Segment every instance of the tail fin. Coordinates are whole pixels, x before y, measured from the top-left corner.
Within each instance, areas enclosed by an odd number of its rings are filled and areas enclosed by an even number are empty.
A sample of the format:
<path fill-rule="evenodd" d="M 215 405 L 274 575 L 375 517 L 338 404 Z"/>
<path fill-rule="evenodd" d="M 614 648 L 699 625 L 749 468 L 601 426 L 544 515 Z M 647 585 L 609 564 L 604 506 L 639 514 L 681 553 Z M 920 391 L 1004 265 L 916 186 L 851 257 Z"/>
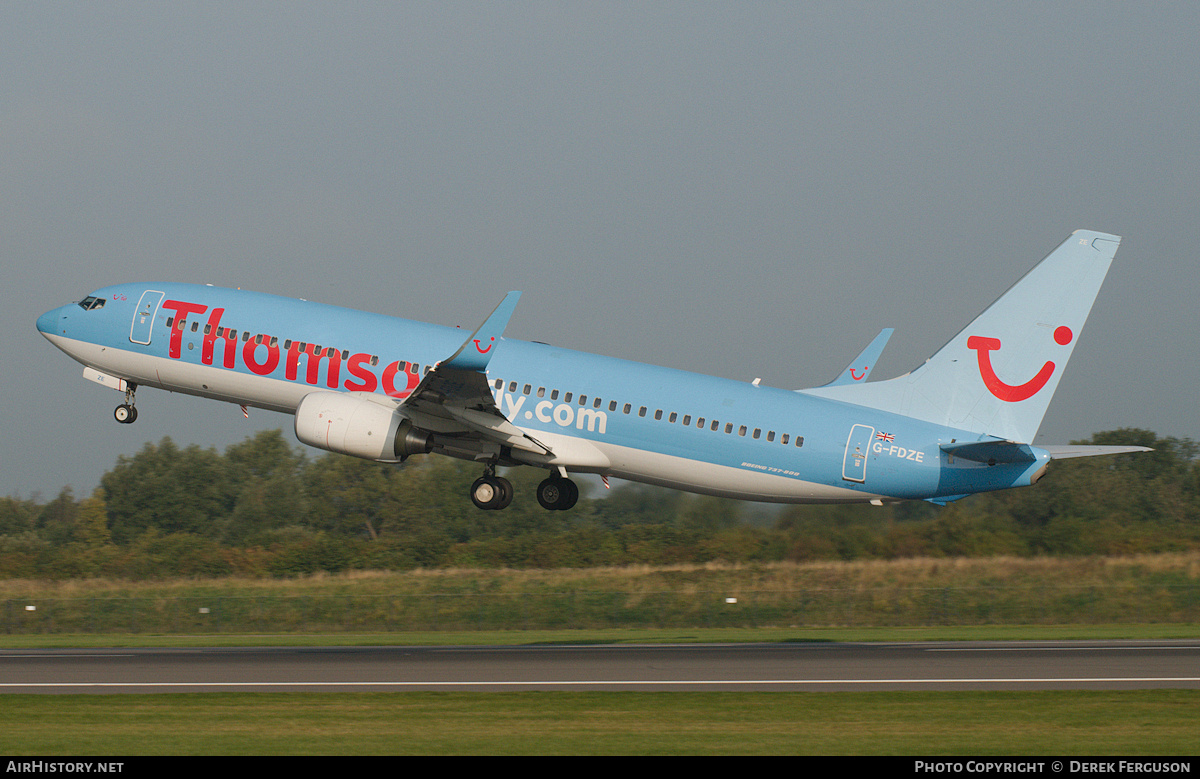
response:
<path fill-rule="evenodd" d="M 813 388 L 805 393 L 902 414 L 1003 439 L 1027 443 L 1033 440 L 1118 247 L 1121 237 L 1079 229 L 920 367 L 906 375 L 883 382 Z"/>

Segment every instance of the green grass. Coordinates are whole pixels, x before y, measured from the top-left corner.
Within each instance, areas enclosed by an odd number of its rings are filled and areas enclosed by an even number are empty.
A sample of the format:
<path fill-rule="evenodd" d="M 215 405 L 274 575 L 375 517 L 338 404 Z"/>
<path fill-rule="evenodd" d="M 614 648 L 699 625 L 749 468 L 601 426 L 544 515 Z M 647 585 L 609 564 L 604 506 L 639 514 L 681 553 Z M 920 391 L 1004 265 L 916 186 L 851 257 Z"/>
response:
<path fill-rule="evenodd" d="M 856 629 L 916 625 L 976 627 L 1037 625 L 1200 624 L 1200 554 L 1113 558 L 945 560 L 941 559 L 738 566 L 722 565 L 526 571 L 484 570 L 428 570 L 404 572 L 357 572 L 282 580 L 232 578 L 137 582 L 109 580 L 0 581 L 0 635 L 84 634 L 335 634 L 509 631 L 706 629 L 842 627 Z"/>
<path fill-rule="evenodd" d="M 1200 638 L 1200 625 L 1182 624 L 1112 625 L 1019 625 L 858 628 L 791 628 L 540 630 L 307 634 L 299 633 L 214 634 L 183 635 L 173 634 L 0 634 L 0 650 L 33 648 L 112 647 L 306 646 L 373 646 L 597 644 L 855 642 L 1041 640 L 1151 640 Z"/>
<path fill-rule="evenodd" d="M 0 708 L 0 753 L 15 755 L 127 755 L 588 754 L 1119 755 L 1194 755 L 1200 691 L 1157 690 L 1128 692 L 920 692 L 868 693 L 596 692 L 430 693 L 105 695 L 6 695 Z"/>
<path fill-rule="evenodd" d="M 889 563 L 691 567 L 546 572 L 442 571 L 351 575 L 282 581 L 76 582 L 0 582 L 0 600 L 14 599 L 0 648 L 97 647 L 596 644 L 752 642 L 1187 639 L 1200 637 L 1195 585 L 1200 559 L 1192 555 L 1074 560 L 932 560 Z M 16 755 L 601 754 L 1195 755 L 1200 691 L 1149 690 L 1145 691 L 951 692 L 589 692 L 209 693 L 145 695 L 0 695 L 0 754 Z M 674 593 L 683 604 L 711 592 L 766 601 L 791 598 L 790 593 L 834 590 L 871 596 L 854 601 L 856 623 L 841 627 L 615 628 L 540 630 L 373 631 L 339 619 L 338 629 L 322 630 L 311 620 L 221 624 L 228 632 L 156 629 L 147 619 L 118 621 L 94 634 L 74 633 L 67 606 L 39 604 L 37 624 L 26 625 L 25 599 L 252 598 L 406 596 L 501 594 L 532 604 L 541 593 L 618 591 L 634 599 Z M 885 621 L 870 622 L 879 592 L 900 603 L 926 588 L 979 593 L 972 602 L 946 601 L 960 625 L 885 627 L 899 617 L 884 608 Z M 1081 587 L 1091 599 L 1060 616 L 1040 595 Z M 1029 598 L 1020 608 L 998 608 L 1003 594 Z M 515 626 L 546 624 L 533 610 Z M 481 620 L 466 619 L 461 627 L 477 627 Z"/>

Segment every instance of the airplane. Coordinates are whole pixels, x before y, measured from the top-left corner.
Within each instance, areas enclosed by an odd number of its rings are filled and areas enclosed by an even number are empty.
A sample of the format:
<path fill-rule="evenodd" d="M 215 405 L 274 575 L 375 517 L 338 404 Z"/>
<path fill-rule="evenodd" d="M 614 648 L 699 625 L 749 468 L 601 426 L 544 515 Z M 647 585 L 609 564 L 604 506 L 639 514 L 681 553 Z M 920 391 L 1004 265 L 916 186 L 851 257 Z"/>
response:
<path fill-rule="evenodd" d="M 150 387 L 293 415 L 297 440 L 315 448 L 395 464 L 415 455 L 433 453 L 479 462 L 484 472 L 470 488 L 470 498 L 481 510 L 503 509 L 513 500 L 513 486 L 496 468 L 525 465 L 549 471 L 536 490 L 537 501 L 548 510 L 569 510 L 580 495 L 572 474 L 595 474 L 715 496 L 774 503 L 883 503 L 919 499 L 943 505 L 971 494 L 1034 484 L 1043 476 L 1051 459 L 1148 451 L 1134 446 L 1034 446 L 1034 438 L 1118 247 L 1121 237 L 1078 229 L 928 360 L 909 373 L 882 382 L 865 380 L 893 331 L 885 329 L 836 379 L 824 386 L 794 391 L 704 375 L 503 337 L 521 293 L 511 291 L 467 339 L 460 329 L 248 291 L 185 283 L 129 283 L 106 287 L 38 317 L 37 328 L 52 344 L 83 365 L 83 377 L 126 395 L 113 414 L 120 424 L 136 421 L 135 390 Z"/>

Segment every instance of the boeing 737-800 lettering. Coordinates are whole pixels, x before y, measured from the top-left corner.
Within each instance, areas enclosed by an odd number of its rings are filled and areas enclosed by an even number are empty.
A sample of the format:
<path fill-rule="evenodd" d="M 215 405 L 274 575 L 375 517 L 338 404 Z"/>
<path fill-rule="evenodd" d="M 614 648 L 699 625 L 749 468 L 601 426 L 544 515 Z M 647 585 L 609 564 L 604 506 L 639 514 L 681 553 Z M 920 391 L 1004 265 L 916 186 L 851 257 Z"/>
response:
<path fill-rule="evenodd" d="M 399 462 L 415 454 L 438 453 L 481 463 L 483 472 L 470 491 L 480 509 L 503 509 L 513 498 L 511 483 L 496 474 L 496 467 L 526 465 L 549 470 L 536 495 L 546 509 L 570 509 L 579 495 L 570 473 L 590 473 L 738 499 L 787 503 L 883 502 L 918 498 L 943 503 L 974 493 L 1034 484 L 1051 458 L 1142 451 L 1140 447 L 1035 446 L 1031 444 L 1120 242 L 1117 236 L 1078 230 L 918 369 L 889 381 L 865 381 L 891 334 L 885 329 L 831 384 L 793 392 L 504 338 L 520 293 L 510 292 L 469 338 L 451 328 L 253 292 L 181 283 L 130 283 L 109 287 L 40 316 L 36 326 L 48 340 L 84 366 L 84 377 L 126 394 L 114 417 L 127 425 L 136 419 L 135 391 L 147 386 L 293 414 L 297 439 L 313 447 L 382 462 Z"/>

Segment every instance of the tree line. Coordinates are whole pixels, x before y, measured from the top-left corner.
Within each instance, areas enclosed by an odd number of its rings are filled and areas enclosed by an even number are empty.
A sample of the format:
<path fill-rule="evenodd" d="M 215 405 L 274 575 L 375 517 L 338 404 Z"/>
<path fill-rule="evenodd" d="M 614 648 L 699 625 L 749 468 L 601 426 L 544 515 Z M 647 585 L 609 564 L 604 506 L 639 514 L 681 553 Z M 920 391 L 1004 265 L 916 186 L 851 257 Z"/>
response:
<path fill-rule="evenodd" d="M 582 483 L 580 503 L 570 512 L 545 512 L 532 497 L 543 471 L 525 467 L 509 471 L 518 497 L 505 512 L 478 511 L 466 496 L 479 466 L 442 457 L 416 457 L 397 467 L 329 453 L 312 458 L 277 431 L 262 432 L 221 452 L 164 440 L 117 460 L 93 494 L 79 499 L 66 487 L 53 500 L 0 498 L 0 578 L 289 576 L 360 569 L 404 570 L 420 567 L 548 568 L 690 563 L 876 559 L 979 556 L 1118 555 L 1200 549 L 1200 450 L 1194 442 L 1134 428 L 1099 433 L 1083 443 L 1150 445 L 1154 452 L 1053 462 L 1042 482 L 1032 487 L 973 496 L 944 507 L 918 501 L 881 506 L 762 506 L 627 483 L 605 490 Z"/>

